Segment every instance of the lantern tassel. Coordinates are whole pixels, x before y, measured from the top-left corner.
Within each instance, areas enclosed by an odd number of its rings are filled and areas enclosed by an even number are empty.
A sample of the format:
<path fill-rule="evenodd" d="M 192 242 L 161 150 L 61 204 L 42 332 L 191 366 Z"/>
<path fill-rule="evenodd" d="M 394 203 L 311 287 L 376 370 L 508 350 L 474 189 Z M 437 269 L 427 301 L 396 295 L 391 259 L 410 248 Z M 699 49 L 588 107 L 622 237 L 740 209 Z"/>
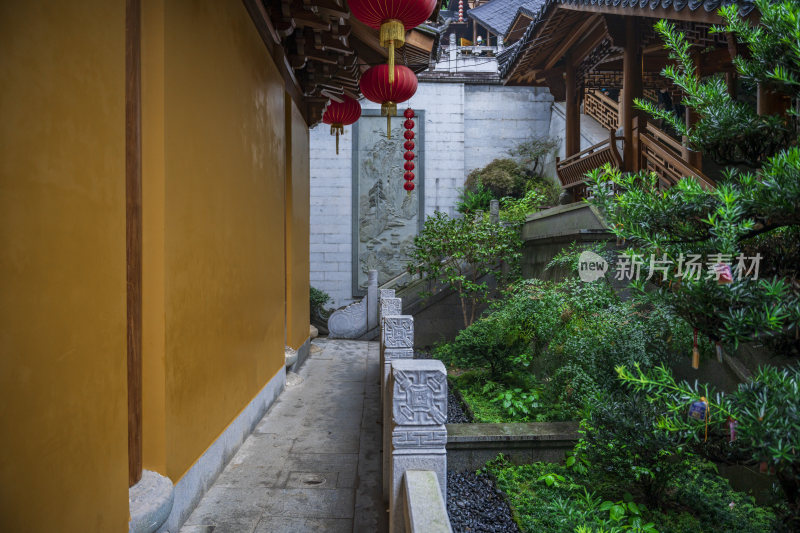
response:
<path fill-rule="evenodd" d="M 339 123 L 333 123 L 331 126 L 331 135 L 335 134 L 336 138 L 336 154 L 339 155 L 339 137 L 340 133 L 343 133 L 343 124 Z"/>
<path fill-rule="evenodd" d="M 405 26 L 402 21 L 395 19 L 390 19 L 381 24 L 379 37 L 381 46 L 388 48 L 388 63 L 389 69 L 388 78 L 389 84 L 393 84 L 395 80 L 395 49 L 402 46 L 405 41 Z"/>
<path fill-rule="evenodd" d="M 389 84 L 393 84 L 395 80 L 395 50 L 394 39 L 389 41 L 388 65 L 389 69 L 388 78 Z"/>
<path fill-rule="evenodd" d="M 387 139 L 391 139 L 391 114 L 387 113 Z"/>

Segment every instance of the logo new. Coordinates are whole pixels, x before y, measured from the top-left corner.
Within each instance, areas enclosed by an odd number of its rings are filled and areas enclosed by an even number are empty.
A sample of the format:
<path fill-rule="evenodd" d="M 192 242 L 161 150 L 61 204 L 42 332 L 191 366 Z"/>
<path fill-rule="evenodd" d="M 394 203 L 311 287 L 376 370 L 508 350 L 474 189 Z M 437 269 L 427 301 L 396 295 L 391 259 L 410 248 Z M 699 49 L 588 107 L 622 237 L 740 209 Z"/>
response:
<path fill-rule="evenodd" d="M 589 251 L 585 251 L 580 254 L 578 262 L 578 273 L 581 280 L 585 282 L 593 282 L 603 277 L 608 270 L 608 263 L 603 257 L 596 253 Z"/>

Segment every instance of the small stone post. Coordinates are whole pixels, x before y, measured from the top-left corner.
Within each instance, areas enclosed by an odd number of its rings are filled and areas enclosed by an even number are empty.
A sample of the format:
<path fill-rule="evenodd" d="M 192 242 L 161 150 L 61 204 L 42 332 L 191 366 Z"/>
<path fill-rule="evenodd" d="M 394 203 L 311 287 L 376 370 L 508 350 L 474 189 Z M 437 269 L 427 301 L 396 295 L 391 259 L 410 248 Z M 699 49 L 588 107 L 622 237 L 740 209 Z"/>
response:
<path fill-rule="evenodd" d="M 368 273 L 367 300 L 367 331 L 370 331 L 378 326 L 378 274 L 377 270 L 370 270 Z"/>
<path fill-rule="evenodd" d="M 456 35 L 455 33 L 451 33 L 450 36 L 449 59 L 449 63 L 448 67 L 450 71 L 454 71 L 456 68 L 458 45 Z"/>
<path fill-rule="evenodd" d="M 500 212 L 499 200 L 493 198 L 490 202 L 490 222 L 494 224 L 499 224 L 499 210 Z"/>
<path fill-rule="evenodd" d="M 379 289 L 379 304 L 378 327 L 381 328 L 379 337 L 381 352 L 383 348 L 382 329 L 382 317 L 388 314 L 402 314 L 400 313 L 388 313 L 384 312 L 384 305 L 383 300 L 389 298 L 395 298 L 395 289 Z"/>
<path fill-rule="evenodd" d="M 447 388 L 446 371 L 442 362 L 437 360 L 400 360 L 392 362 L 390 383 L 392 395 L 390 490 L 390 533 L 404 533 L 406 520 L 401 490 L 404 475 L 407 470 L 428 470 L 436 473 L 443 499 L 446 503 L 446 454 L 447 432 L 445 426 L 447 414 Z"/>
<path fill-rule="evenodd" d="M 386 377 L 388 374 L 388 369 L 384 369 L 385 361 L 384 353 L 385 349 L 385 343 L 384 339 L 385 329 L 384 324 L 386 316 L 394 316 L 402 314 L 402 298 L 381 298 L 380 317 L 379 352 L 379 356 L 381 372 L 380 383 L 380 389 L 381 405 L 383 405 L 385 389 Z M 413 348 L 413 339 L 412 346 Z"/>
<path fill-rule="evenodd" d="M 391 439 L 391 410 L 392 404 L 391 397 L 392 391 L 388 384 L 392 362 L 402 359 L 413 359 L 414 329 L 413 316 L 401 315 L 385 315 L 383 319 L 383 330 L 382 334 L 384 345 L 382 360 L 381 378 L 382 414 L 383 425 L 382 430 L 382 438 L 383 490 L 384 500 L 388 503 L 389 493 L 389 475 Z"/>

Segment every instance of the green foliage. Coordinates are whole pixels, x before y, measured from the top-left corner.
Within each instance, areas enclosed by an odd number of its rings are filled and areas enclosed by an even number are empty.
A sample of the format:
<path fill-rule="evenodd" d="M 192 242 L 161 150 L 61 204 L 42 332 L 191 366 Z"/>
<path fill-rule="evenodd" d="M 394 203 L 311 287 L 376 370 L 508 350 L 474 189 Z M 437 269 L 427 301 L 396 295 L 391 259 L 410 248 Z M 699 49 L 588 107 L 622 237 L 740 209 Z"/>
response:
<path fill-rule="evenodd" d="M 414 239 L 414 247 L 408 268 L 411 273 L 417 273 L 444 284 L 456 292 L 460 299 L 465 328 L 474 321 L 478 305 L 489 300 L 490 286 L 485 277 L 492 273 L 499 287 L 503 287 L 519 276 L 522 243 L 517 231 L 484 219 L 454 218 L 438 212 L 427 218 L 422 230 Z"/>
<path fill-rule="evenodd" d="M 698 463 L 676 475 L 667 492 L 671 500 L 662 508 L 649 506 L 617 484 L 601 468 L 581 473 L 572 468 L 552 463 L 537 463 L 517 466 L 510 464 L 502 455 L 487 464 L 484 470 L 494 477 L 498 486 L 508 496 L 514 517 L 523 532 L 618 532 L 625 531 L 655 533 L 695 533 L 701 531 L 731 531 L 753 533 L 767 533 L 775 529 L 775 515 L 770 509 L 756 506 L 750 497 L 733 491 L 725 480 L 714 474 L 707 464 Z"/>
<path fill-rule="evenodd" d="M 506 421 L 572 420 L 583 408 L 587 400 L 600 391 L 621 391 L 615 369 L 617 365 L 638 363 L 646 367 L 670 360 L 673 353 L 690 353 L 691 332 L 686 324 L 662 307 L 643 308 L 634 303 L 620 303 L 607 284 L 569 280 L 559 283 L 527 280 L 512 286 L 506 298 L 493 304 L 487 313 L 459 333 L 454 341 L 436 347 L 432 354 L 452 367 L 485 370 L 489 372 L 477 385 L 460 378 L 454 382 L 474 411 L 487 411 L 493 422 L 502 417 Z M 496 402 L 497 407 L 484 405 Z"/>
<path fill-rule="evenodd" d="M 524 141 L 508 151 L 511 158 L 497 158 L 484 167 L 470 172 L 467 177 L 465 184 L 465 196 L 467 191 L 475 192 L 481 184 L 490 191 L 492 198 L 502 199 L 507 197 L 511 199 L 520 199 L 525 197 L 527 193 L 532 191 L 539 194 L 545 204 L 555 204 L 560 190 L 551 181 L 543 177 L 544 167 L 547 157 L 558 148 L 559 140 L 546 137 L 536 137 Z M 539 203 L 535 207 L 543 204 Z"/>
<path fill-rule="evenodd" d="M 505 197 L 500 200 L 500 218 L 510 222 L 520 224 L 524 223 L 528 215 L 541 208 L 546 202 L 546 197 L 539 190 L 531 189 L 520 199 L 515 199 L 511 197 Z"/>
<path fill-rule="evenodd" d="M 659 428 L 672 432 L 684 441 L 706 439 L 706 428 L 710 439 L 724 441 L 729 436 L 728 421 L 737 420 L 737 448 L 750 455 L 750 461 L 767 464 L 769 472 L 776 475 L 789 505 L 790 520 L 795 527 L 800 527 L 800 409 L 797 404 L 800 397 L 800 367 L 781 369 L 769 366 L 759 369 L 751 381 L 744 383 L 732 394 L 717 392 L 707 384 L 676 382 L 670 371 L 661 365 L 647 373 L 634 364 L 632 371 L 622 366 L 617 369 L 620 379 L 634 389 L 645 393 L 662 407 L 663 414 L 658 421 Z M 704 398 L 709 404 L 707 421 L 693 419 L 686 416 L 689 405 Z"/>
<path fill-rule="evenodd" d="M 491 192 L 493 198 L 502 198 L 507 196 L 518 198 L 523 195 L 528 177 L 523 166 L 514 159 L 504 158 L 497 158 L 484 167 L 470 172 L 465 182 L 465 189 L 474 190 L 481 184 Z"/>
<path fill-rule="evenodd" d="M 315 315 L 319 315 L 322 310 L 323 312 L 323 306 L 332 300 L 331 296 L 326 292 L 312 286 L 310 289 L 310 308 L 312 319 Z"/>
<path fill-rule="evenodd" d="M 736 347 L 739 343 L 770 338 L 769 346 L 778 346 L 795 354 L 800 353 L 800 297 L 798 241 L 800 222 L 800 158 L 794 117 L 757 116 L 752 106 L 731 99 L 720 77 L 697 79 L 690 45 L 671 23 L 661 22 L 656 27 L 677 63 L 663 72 L 686 92 L 683 103 L 701 118 L 692 129 L 641 101 L 640 107 L 667 121 L 689 138 L 690 144 L 723 162 L 747 165 L 755 170 L 728 169 L 713 191 L 704 189 L 695 179 L 684 179 L 667 191 L 659 191 L 655 175 L 622 175 L 616 171 L 595 171 L 591 177 L 595 204 L 603 211 L 618 237 L 630 242 L 630 254 L 667 259 L 678 265 L 680 258 L 698 254 L 705 260 L 711 254 L 726 254 L 735 268 L 741 255 L 777 258 L 772 251 L 779 248 L 789 254 L 773 262 L 761 261 L 759 279 L 743 276 L 728 284 L 717 284 L 715 279 L 681 276 L 673 269 L 650 296 L 665 303 L 710 338 Z M 721 12 L 728 24 L 718 30 L 732 33 L 746 47 L 735 61 L 740 74 L 752 85 L 758 83 L 796 99 L 800 93 L 800 25 L 800 2 L 755 0 L 760 17 L 741 18 L 736 5 L 725 7 Z M 622 192 L 616 196 L 604 194 L 610 186 Z"/>
<path fill-rule="evenodd" d="M 460 193 L 459 200 L 456 207 L 458 212 L 464 214 L 472 214 L 478 211 L 488 211 L 490 207 L 490 203 L 493 198 L 492 192 L 479 183 L 471 190 L 466 188 Z"/>
<path fill-rule="evenodd" d="M 668 111 L 660 109 L 652 102 L 645 99 L 636 99 L 637 107 L 668 123 L 680 134 L 687 137 L 692 148 L 709 155 L 722 164 L 743 164 L 753 167 L 759 166 L 765 157 L 788 145 L 793 139 L 793 127 L 780 117 L 767 115 L 759 116 L 751 105 L 736 101 L 728 93 L 726 81 L 721 74 L 702 79 L 698 78 L 690 45 L 682 34 L 676 30 L 673 23 L 662 20 L 656 24 L 656 31 L 661 35 L 670 51 L 670 58 L 676 60 L 676 64 L 665 67 L 663 74 L 683 90 L 685 95 L 682 104 L 698 112 L 698 119 L 692 127 L 688 127 L 683 119 Z"/>
<path fill-rule="evenodd" d="M 642 395 L 629 395 L 617 400 L 604 396 L 593 406 L 590 416 L 581 423 L 583 439 L 578 447 L 589 463 L 603 469 L 604 474 L 614 483 L 627 487 L 650 505 L 657 506 L 664 502 L 667 490 L 677 477 L 689 467 L 682 447 L 673 445 L 673 440 L 668 432 L 655 426 L 658 411 Z"/>

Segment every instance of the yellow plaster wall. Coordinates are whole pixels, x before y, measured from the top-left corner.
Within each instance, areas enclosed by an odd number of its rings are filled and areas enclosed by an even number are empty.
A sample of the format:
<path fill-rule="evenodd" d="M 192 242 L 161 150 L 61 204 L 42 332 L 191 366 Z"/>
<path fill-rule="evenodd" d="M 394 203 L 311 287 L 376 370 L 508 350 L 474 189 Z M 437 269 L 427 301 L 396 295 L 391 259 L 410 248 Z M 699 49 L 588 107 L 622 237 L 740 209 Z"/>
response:
<path fill-rule="evenodd" d="M 309 134 L 308 129 L 296 105 L 287 96 L 287 121 L 290 125 L 291 141 L 288 151 L 291 161 L 287 166 L 286 197 L 286 240 L 287 244 L 286 257 L 286 284 L 287 302 L 286 306 L 287 338 L 286 344 L 296 349 L 300 347 L 309 336 L 310 314 L 309 289 L 309 223 L 310 217 L 309 194 Z"/>
<path fill-rule="evenodd" d="M 0 530 L 19 532 L 114 532 L 127 530 L 127 431 L 125 323 L 124 12 L 125 1 L 89 0 L 74 2 L 28 0 L 23 2 L 0 2 L 0 287 L 0 435 Z"/>
<path fill-rule="evenodd" d="M 283 83 L 241 1 L 200 0 L 191 2 L 167 2 L 164 9 L 164 264 L 166 471 L 176 482 L 284 364 L 284 228 L 285 115 Z"/>

